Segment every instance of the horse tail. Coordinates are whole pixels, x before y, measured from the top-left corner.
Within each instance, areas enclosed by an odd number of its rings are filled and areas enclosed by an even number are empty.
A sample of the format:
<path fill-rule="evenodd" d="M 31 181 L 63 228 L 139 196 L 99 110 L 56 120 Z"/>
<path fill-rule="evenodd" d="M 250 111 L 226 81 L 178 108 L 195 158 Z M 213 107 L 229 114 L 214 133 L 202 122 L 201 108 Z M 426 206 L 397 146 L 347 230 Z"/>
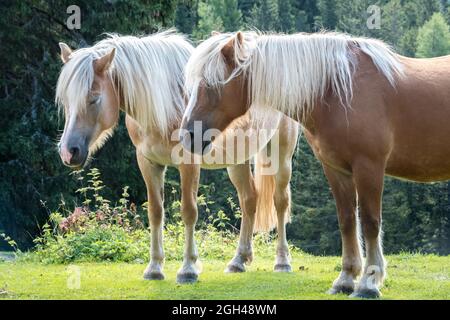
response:
<path fill-rule="evenodd" d="M 277 215 L 274 203 L 274 197 L 276 185 L 275 175 L 269 175 L 263 174 L 262 170 L 265 162 L 265 153 L 261 151 L 255 158 L 255 185 L 257 193 L 257 199 L 255 223 L 255 232 L 266 231 L 270 231 L 275 228 L 277 221 Z"/>

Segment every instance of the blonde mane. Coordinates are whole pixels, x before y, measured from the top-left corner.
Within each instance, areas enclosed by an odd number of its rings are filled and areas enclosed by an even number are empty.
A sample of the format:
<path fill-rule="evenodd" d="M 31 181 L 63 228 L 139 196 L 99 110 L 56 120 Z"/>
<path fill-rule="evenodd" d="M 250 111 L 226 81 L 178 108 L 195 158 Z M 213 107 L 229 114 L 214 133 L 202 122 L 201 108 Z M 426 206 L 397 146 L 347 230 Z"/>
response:
<path fill-rule="evenodd" d="M 303 120 L 313 109 L 317 99 L 323 99 L 328 89 L 332 90 L 345 108 L 349 107 L 353 95 L 352 88 L 353 74 L 357 64 L 356 53 L 351 49 L 351 45 L 358 47 L 371 58 L 377 69 L 385 76 L 392 86 L 395 86 L 395 78 L 403 73 L 402 66 L 394 52 L 383 42 L 375 39 L 357 38 L 345 34 L 335 33 L 295 34 L 291 35 L 265 34 L 254 32 L 242 32 L 243 40 L 241 44 L 236 39 L 236 33 L 220 34 L 211 37 L 199 45 L 193 53 L 186 66 L 186 86 L 188 91 L 195 93 L 196 89 L 202 80 L 209 86 L 219 88 L 238 75 L 243 73 L 249 82 L 249 96 L 253 106 L 264 107 L 271 107 L 292 116 L 301 116 Z M 227 70 L 227 65 L 220 50 L 234 38 L 234 50 L 236 67 L 230 74 Z"/>
<path fill-rule="evenodd" d="M 122 107 L 124 111 L 136 120 L 144 131 L 157 130 L 168 140 L 170 136 L 170 128 L 178 126 L 185 108 L 184 79 L 184 68 L 193 50 L 192 46 L 183 36 L 176 34 L 173 29 L 148 36 L 142 37 L 110 35 L 93 46 L 77 50 L 72 53 L 69 61 L 64 66 L 59 77 L 56 90 L 56 103 L 60 106 L 69 106 L 77 112 L 83 111 L 87 105 L 86 100 L 92 87 L 94 76 L 93 61 L 115 48 L 116 52 L 112 65 L 108 72 L 108 76 L 114 81 L 117 93 L 123 103 Z"/>

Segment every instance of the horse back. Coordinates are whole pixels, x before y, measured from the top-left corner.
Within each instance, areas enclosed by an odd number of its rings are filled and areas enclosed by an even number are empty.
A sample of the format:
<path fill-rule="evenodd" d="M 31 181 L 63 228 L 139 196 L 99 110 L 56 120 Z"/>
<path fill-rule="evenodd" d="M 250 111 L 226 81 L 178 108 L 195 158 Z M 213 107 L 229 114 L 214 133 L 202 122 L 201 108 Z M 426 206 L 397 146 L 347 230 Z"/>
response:
<path fill-rule="evenodd" d="M 369 57 L 361 52 L 353 80 L 353 96 L 351 105 L 345 109 L 331 91 L 313 111 L 309 120 L 305 125 L 305 134 L 317 157 L 323 162 L 330 166 L 350 173 L 354 163 L 361 160 L 384 163 L 387 174 L 415 181 L 433 181 L 450 179 L 450 56 L 432 59 L 414 59 L 399 57 L 404 67 L 404 76 L 397 76 L 395 87 L 379 72 Z"/>

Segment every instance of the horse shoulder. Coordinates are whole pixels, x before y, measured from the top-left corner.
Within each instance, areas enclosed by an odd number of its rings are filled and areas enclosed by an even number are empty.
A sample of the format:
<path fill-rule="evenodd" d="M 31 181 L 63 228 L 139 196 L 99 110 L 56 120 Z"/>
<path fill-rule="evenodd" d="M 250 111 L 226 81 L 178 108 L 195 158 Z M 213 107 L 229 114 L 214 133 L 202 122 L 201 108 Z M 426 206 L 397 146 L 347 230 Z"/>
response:
<path fill-rule="evenodd" d="M 141 130 L 139 125 L 138 122 L 128 115 L 126 115 L 125 122 L 128 133 L 131 140 L 133 144 L 136 148 L 142 142 L 143 138 Z"/>

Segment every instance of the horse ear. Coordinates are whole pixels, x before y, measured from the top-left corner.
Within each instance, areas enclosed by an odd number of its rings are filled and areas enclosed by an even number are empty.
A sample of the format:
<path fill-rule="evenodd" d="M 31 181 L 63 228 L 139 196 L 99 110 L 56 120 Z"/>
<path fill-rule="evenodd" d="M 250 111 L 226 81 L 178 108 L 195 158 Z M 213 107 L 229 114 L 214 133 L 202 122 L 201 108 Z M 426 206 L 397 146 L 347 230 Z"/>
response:
<path fill-rule="evenodd" d="M 222 49 L 222 53 L 227 62 L 231 64 L 235 62 L 234 60 L 235 58 L 235 42 L 237 41 L 240 47 L 243 43 L 243 35 L 239 30 L 236 34 L 236 36 L 231 39 Z"/>
<path fill-rule="evenodd" d="M 112 47 L 112 50 L 103 56 L 95 60 L 94 61 L 94 69 L 96 73 L 100 75 L 106 72 L 111 65 L 112 62 L 114 58 L 116 49 Z"/>
<path fill-rule="evenodd" d="M 228 63 L 233 62 L 234 58 L 234 39 L 231 39 L 222 49 L 221 51 L 223 56 Z"/>
<path fill-rule="evenodd" d="M 211 34 L 211 36 L 215 36 L 220 35 L 220 32 L 216 31 L 212 31 Z"/>
<path fill-rule="evenodd" d="M 70 54 L 71 56 L 72 50 L 68 45 L 62 42 L 59 42 L 59 46 L 61 50 L 60 56 L 63 63 L 67 63 L 70 59 Z"/>
<path fill-rule="evenodd" d="M 238 31 L 236 34 L 236 38 L 240 46 L 241 44 L 242 46 L 244 39 L 243 35 L 241 31 Z"/>

